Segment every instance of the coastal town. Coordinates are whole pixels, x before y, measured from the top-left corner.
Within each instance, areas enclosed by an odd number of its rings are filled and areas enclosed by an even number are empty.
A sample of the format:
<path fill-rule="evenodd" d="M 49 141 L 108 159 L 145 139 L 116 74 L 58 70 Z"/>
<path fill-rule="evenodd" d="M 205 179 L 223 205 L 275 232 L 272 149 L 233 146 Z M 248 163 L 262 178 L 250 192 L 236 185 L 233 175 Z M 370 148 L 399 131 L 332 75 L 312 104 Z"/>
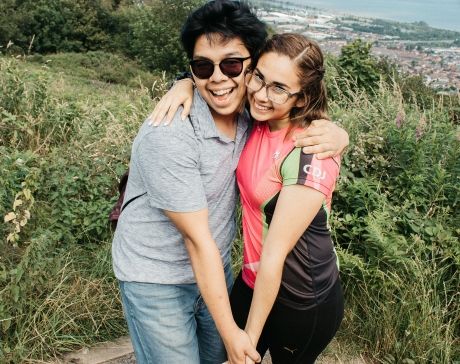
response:
<path fill-rule="evenodd" d="M 372 43 L 372 53 L 379 57 L 385 57 L 390 61 L 396 63 L 403 72 L 412 75 L 421 75 L 426 84 L 440 92 L 454 94 L 460 92 L 460 39 L 434 40 L 411 40 L 371 31 L 378 28 L 369 26 L 370 19 L 338 14 L 327 11 L 293 5 L 275 8 L 265 6 L 260 8 L 259 14 L 264 21 L 279 32 L 298 32 L 317 40 L 325 52 L 339 56 L 341 48 L 349 42 L 357 38 Z"/>

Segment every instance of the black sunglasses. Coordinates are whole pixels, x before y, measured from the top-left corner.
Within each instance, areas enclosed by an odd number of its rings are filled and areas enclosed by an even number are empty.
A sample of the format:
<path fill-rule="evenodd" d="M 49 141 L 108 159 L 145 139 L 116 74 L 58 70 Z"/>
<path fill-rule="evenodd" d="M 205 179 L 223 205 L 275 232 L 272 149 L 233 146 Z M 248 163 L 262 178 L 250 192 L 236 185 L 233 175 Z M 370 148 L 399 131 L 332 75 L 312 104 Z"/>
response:
<path fill-rule="evenodd" d="M 215 65 L 219 65 L 221 72 L 226 76 L 233 78 L 238 76 L 242 73 L 243 69 L 243 62 L 251 57 L 240 58 L 236 57 L 232 57 L 223 59 L 220 63 L 213 63 L 212 61 L 204 59 L 192 60 L 190 63 L 191 69 L 193 73 L 197 78 L 202 79 L 207 79 L 211 77 L 214 73 Z"/>

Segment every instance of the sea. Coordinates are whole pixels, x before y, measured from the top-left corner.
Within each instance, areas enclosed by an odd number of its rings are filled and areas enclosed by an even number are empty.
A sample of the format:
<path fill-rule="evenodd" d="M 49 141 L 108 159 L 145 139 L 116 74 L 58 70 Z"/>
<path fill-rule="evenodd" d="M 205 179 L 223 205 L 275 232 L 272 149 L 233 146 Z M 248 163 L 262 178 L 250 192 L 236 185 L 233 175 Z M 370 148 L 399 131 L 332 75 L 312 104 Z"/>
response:
<path fill-rule="evenodd" d="M 401 22 L 410 22 L 423 21 L 433 28 L 445 29 L 457 31 L 460 31 L 460 0 L 288 0 L 292 3 L 323 9 L 330 10 L 344 14 L 348 14 L 366 17 L 385 19 Z"/>

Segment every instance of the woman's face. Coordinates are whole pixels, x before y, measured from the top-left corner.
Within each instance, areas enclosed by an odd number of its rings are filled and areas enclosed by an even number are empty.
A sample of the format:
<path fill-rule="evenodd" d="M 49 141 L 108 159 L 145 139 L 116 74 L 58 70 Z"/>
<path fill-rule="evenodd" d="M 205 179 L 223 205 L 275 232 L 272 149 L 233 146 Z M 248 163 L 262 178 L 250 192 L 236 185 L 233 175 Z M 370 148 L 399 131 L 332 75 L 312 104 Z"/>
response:
<path fill-rule="evenodd" d="M 287 56 L 272 52 L 262 54 L 254 70 L 253 75 L 262 80 L 265 86 L 257 91 L 252 90 L 250 86 L 247 87 L 247 93 L 250 106 L 250 111 L 253 118 L 259 121 L 275 121 L 284 122 L 287 126 L 289 122 L 289 115 L 292 108 L 296 106 L 302 106 L 297 95 L 289 97 L 286 102 L 281 104 L 271 101 L 267 96 L 267 85 L 273 94 L 285 91 L 291 95 L 300 91 L 300 83 L 297 74 L 298 69 L 294 62 Z"/>

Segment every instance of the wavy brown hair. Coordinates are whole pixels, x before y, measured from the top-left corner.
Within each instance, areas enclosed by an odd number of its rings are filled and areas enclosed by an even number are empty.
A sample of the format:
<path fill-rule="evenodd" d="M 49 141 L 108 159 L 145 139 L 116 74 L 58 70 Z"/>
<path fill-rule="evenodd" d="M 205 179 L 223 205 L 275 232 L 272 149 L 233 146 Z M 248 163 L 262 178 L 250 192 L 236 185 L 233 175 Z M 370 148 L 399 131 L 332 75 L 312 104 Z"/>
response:
<path fill-rule="evenodd" d="M 299 99 L 304 101 L 304 107 L 295 107 L 291 110 L 290 117 L 291 122 L 295 125 L 308 126 L 314 119 L 329 119 L 327 112 L 327 94 L 325 84 L 323 79 L 325 71 L 324 66 L 324 58 L 321 50 L 318 44 L 314 41 L 300 34 L 290 33 L 273 35 L 267 42 L 262 50 L 261 54 L 272 52 L 275 53 L 288 56 L 297 65 L 297 72 L 301 89 Z"/>

